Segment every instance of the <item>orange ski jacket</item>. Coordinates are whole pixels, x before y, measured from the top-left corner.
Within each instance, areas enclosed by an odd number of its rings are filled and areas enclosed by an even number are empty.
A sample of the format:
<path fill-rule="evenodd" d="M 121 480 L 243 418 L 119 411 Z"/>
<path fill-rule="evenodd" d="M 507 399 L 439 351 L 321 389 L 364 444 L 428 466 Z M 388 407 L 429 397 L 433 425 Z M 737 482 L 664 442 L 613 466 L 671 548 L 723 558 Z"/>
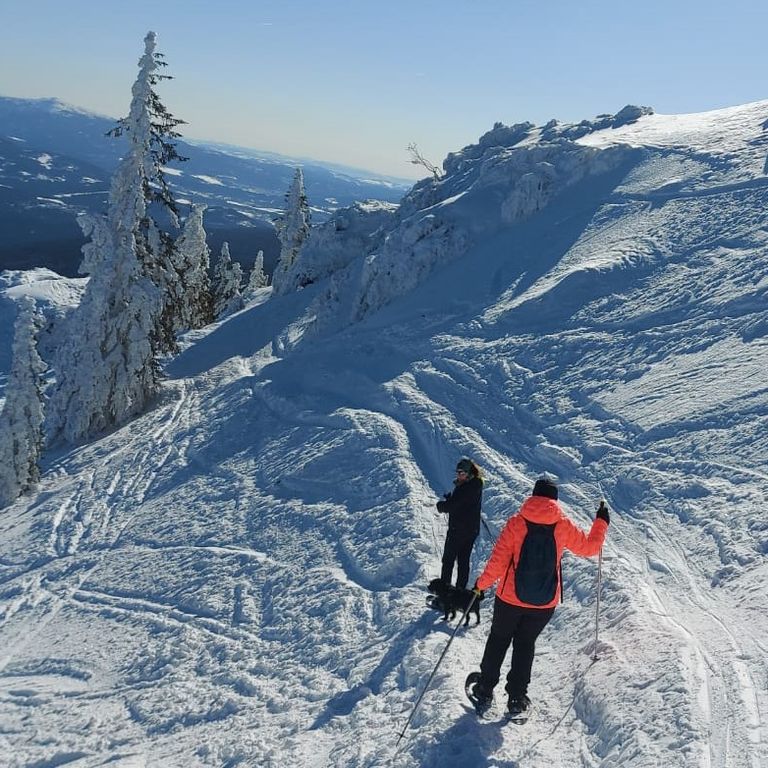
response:
<path fill-rule="evenodd" d="M 484 590 L 501 581 L 496 593 L 497 597 L 509 604 L 528 608 L 547 609 L 555 607 L 559 601 L 562 587 L 560 580 L 560 561 L 565 548 L 579 556 L 588 557 L 598 554 L 605 540 L 608 524 L 602 519 L 595 519 L 587 535 L 564 514 L 556 500 L 541 496 L 530 496 L 523 504 L 518 512 L 509 518 L 493 549 L 485 568 L 477 581 L 477 588 Z M 553 601 L 545 605 L 531 605 L 519 599 L 516 594 L 514 570 L 519 559 L 522 544 L 527 532 L 526 520 L 535 523 L 551 525 L 555 524 L 554 535 L 557 553 L 557 587 Z"/>

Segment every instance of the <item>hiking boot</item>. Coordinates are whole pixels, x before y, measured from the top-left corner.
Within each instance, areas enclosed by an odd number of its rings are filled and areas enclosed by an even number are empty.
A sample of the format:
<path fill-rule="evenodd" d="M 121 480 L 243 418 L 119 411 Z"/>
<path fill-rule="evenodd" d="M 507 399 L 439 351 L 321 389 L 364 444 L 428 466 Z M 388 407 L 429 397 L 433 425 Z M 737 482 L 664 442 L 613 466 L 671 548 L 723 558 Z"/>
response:
<path fill-rule="evenodd" d="M 482 682 L 478 681 L 472 687 L 470 691 L 470 700 L 473 702 L 475 709 L 479 716 L 483 716 L 489 711 L 493 704 L 493 692 L 483 686 Z"/>
<path fill-rule="evenodd" d="M 472 686 L 471 691 L 472 698 L 481 706 L 489 706 L 493 700 L 493 692 L 485 687 L 481 681 L 478 681 Z"/>
<path fill-rule="evenodd" d="M 510 716 L 517 716 L 525 713 L 531 708 L 531 702 L 527 695 L 521 695 L 523 696 L 510 697 L 508 702 L 507 711 Z"/>
<path fill-rule="evenodd" d="M 488 711 L 492 704 L 493 700 L 493 691 L 483 685 L 480 671 L 470 672 L 465 681 L 465 691 L 467 696 L 473 705 L 478 715 L 482 716 Z"/>

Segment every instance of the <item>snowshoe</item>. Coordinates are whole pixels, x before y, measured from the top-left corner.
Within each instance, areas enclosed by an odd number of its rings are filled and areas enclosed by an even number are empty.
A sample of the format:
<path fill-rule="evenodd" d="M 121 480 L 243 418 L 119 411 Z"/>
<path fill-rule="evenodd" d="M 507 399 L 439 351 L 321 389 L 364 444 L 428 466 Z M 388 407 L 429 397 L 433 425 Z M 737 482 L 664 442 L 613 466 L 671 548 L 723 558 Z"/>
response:
<path fill-rule="evenodd" d="M 524 724 L 530 717 L 532 709 L 532 704 L 530 699 L 525 695 L 520 697 L 510 698 L 508 704 L 505 719 L 509 722 L 517 724 Z"/>
<path fill-rule="evenodd" d="M 493 696 L 492 692 L 483 689 L 480 679 L 480 672 L 472 672 L 467 677 L 465 683 L 465 692 L 467 697 L 472 704 L 477 714 L 481 717 L 485 716 L 492 706 L 493 702 Z"/>

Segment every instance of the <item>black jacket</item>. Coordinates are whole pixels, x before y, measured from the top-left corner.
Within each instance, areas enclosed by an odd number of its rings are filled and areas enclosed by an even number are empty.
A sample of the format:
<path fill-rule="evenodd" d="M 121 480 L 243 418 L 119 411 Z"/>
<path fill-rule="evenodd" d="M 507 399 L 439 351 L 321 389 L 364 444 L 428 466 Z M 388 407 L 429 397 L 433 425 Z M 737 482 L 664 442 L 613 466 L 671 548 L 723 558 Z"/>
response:
<path fill-rule="evenodd" d="M 475 537 L 479 533 L 481 518 L 481 505 L 483 484 L 479 477 L 474 477 L 466 482 L 456 485 L 452 493 L 444 500 L 437 502 L 438 511 L 449 514 L 449 533 L 468 537 Z"/>

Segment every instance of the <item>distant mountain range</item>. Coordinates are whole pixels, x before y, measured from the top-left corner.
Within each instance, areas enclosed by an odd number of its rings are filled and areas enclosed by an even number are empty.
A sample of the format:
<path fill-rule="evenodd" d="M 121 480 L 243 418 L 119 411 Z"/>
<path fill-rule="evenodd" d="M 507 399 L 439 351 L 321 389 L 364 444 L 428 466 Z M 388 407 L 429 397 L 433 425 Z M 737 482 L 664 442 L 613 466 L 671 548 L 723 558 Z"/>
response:
<path fill-rule="evenodd" d="M 0 240 L 0 269 L 22 269 L 43 266 L 69 276 L 76 276 L 83 239 L 75 218 L 80 211 L 105 211 L 110 179 L 125 146 L 124 141 L 105 136 L 116 123 L 112 118 L 97 115 L 53 99 L 21 99 L 0 97 Z M 397 203 L 412 183 L 407 180 L 382 176 L 350 168 L 217 143 L 179 141 L 179 153 L 190 159 L 167 170 L 178 201 L 208 204 L 204 221 L 214 255 L 224 240 L 229 241 L 234 257 L 248 267 L 259 250 L 264 250 L 266 267 L 271 267 L 278 255 L 278 244 L 271 221 L 280 210 L 295 167 L 302 166 L 308 195 L 315 221 L 322 221 L 334 210 L 359 200 L 374 199 Z"/>

